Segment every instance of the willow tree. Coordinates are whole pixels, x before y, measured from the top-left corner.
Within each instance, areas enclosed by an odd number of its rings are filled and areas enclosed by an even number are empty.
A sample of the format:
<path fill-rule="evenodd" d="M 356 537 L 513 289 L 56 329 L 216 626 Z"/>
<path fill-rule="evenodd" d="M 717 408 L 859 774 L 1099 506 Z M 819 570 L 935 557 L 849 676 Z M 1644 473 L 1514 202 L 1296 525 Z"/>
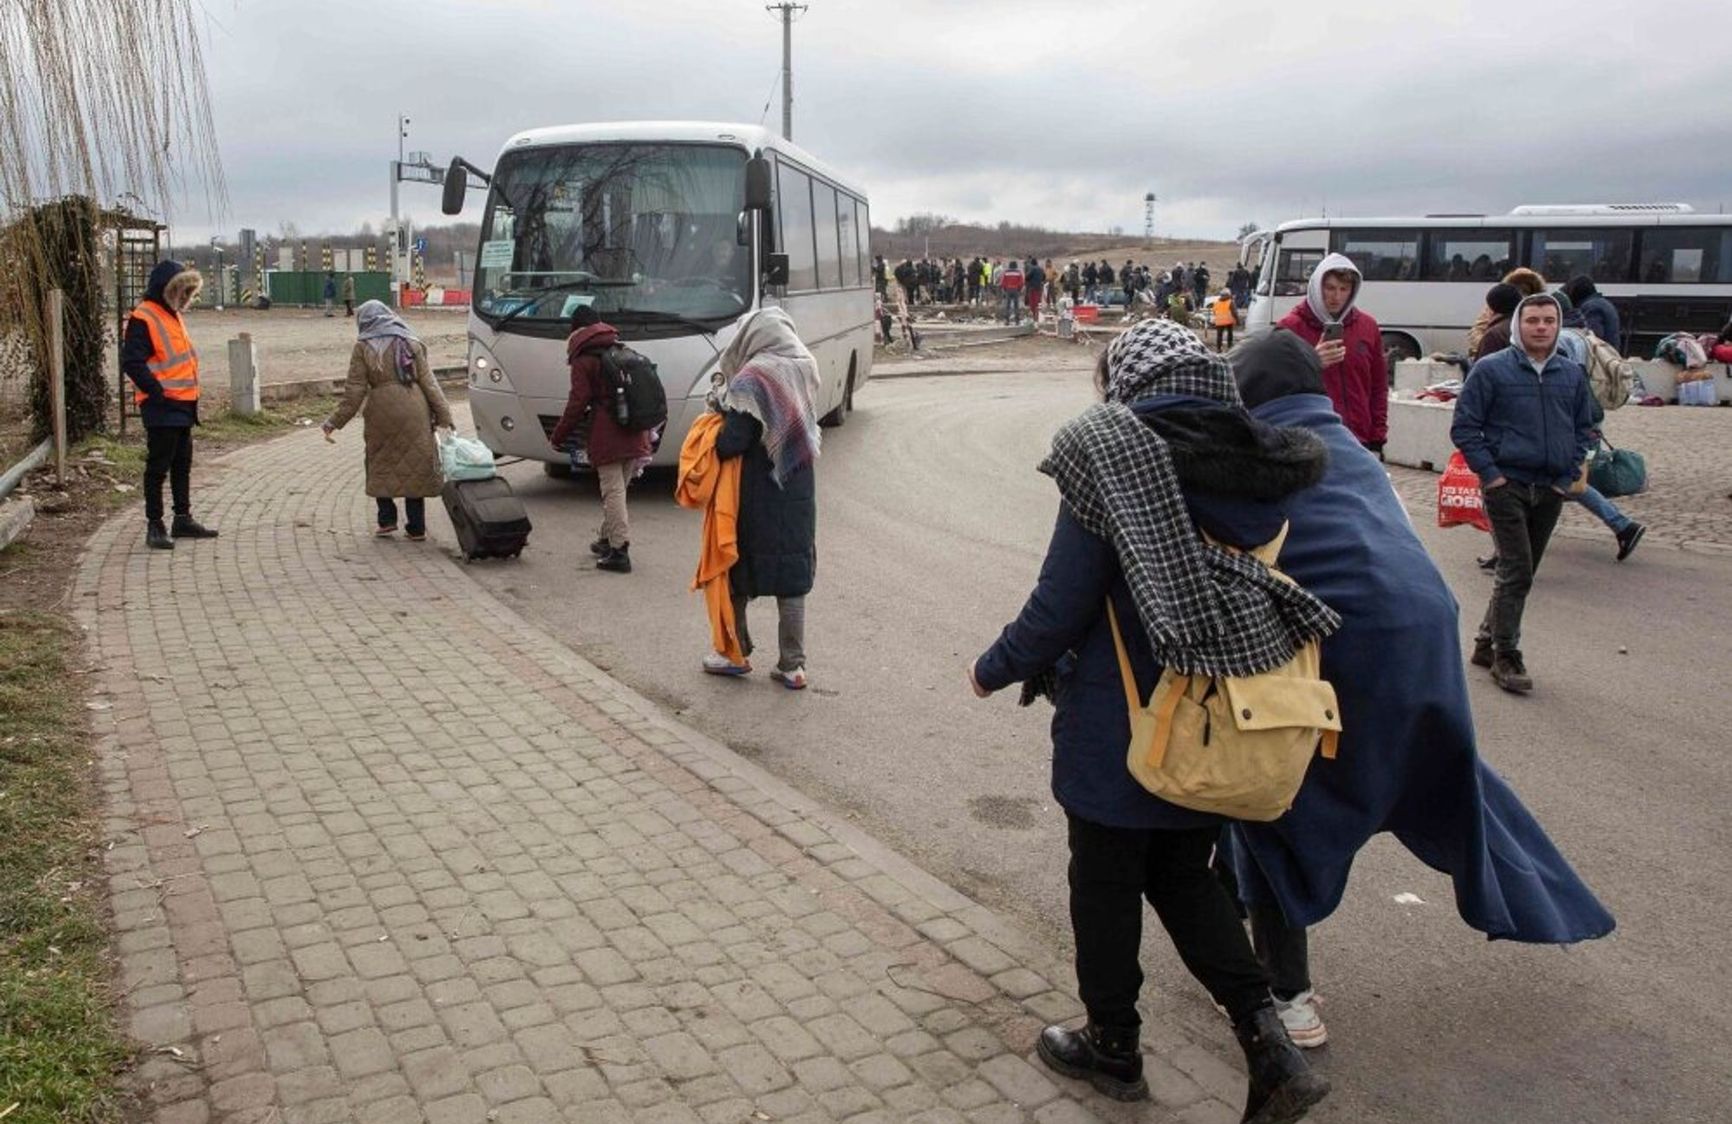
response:
<path fill-rule="evenodd" d="M 67 293 L 66 336 L 69 429 L 74 438 L 105 425 L 108 382 L 103 367 L 102 211 L 129 198 L 164 216 L 179 198 L 202 194 L 212 212 L 221 211 L 226 195 L 210 111 L 198 18 L 204 9 L 196 0 L 0 0 L 0 153 L 0 202 L 4 225 L 0 272 L 17 286 L 0 304 L 0 335 L 22 334 L 38 367 L 34 394 L 38 431 L 46 430 L 46 293 L 57 287 Z"/>

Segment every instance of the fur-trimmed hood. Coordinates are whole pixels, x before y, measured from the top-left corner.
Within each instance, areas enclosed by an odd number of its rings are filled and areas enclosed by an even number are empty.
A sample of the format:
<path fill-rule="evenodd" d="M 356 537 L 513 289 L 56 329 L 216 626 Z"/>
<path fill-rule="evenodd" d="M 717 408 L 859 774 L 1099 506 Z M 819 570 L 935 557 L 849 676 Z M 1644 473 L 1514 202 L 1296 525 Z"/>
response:
<path fill-rule="evenodd" d="M 184 311 L 196 298 L 204 283 L 202 276 L 198 271 L 180 262 L 170 259 L 159 262 L 150 272 L 144 297 L 176 313 Z"/>

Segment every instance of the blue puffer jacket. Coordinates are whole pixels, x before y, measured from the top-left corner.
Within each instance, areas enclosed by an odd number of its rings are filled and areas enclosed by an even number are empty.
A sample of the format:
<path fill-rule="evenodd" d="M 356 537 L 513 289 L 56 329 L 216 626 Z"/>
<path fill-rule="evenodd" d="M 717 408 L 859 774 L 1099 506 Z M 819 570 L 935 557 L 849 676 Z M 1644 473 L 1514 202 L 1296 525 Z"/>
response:
<path fill-rule="evenodd" d="M 1593 399 L 1583 367 L 1556 351 L 1538 367 L 1517 344 L 1482 358 L 1471 368 L 1455 410 L 1450 438 L 1485 484 L 1504 476 L 1517 483 L 1546 485 L 1562 490 L 1568 489 L 1593 443 Z"/>
<path fill-rule="evenodd" d="M 1113 827 L 1173 830 L 1224 822 L 1219 817 L 1191 811 L 1162 801 L 1139 786 L 1128 771 L 1129 714 L 1105 603 L 1111 596 L 1130 657 L 1140 699 L 1147 700 L 1161 672 L 1145 635 L 1113 545 L 1086 530 L 1063 504 L 1037 583 L 1022 611 L 974 665 L 979 685 L 994 692 L 1055 667 L 1058 679 L 1052 725 L 1052 792 L 1065 811 L 1094 823 Z M 1186 489 L 1185 499 L 1194 521 L 1218 541 L 1245 549 L 1275 538 L 1286 518 L 1286 500 L 1261 501 L 1223 493 Z M 1165 409 L 1217 406 L 1191 399 L 1165 398 L 1135 405 L 1139 415 Z"/>

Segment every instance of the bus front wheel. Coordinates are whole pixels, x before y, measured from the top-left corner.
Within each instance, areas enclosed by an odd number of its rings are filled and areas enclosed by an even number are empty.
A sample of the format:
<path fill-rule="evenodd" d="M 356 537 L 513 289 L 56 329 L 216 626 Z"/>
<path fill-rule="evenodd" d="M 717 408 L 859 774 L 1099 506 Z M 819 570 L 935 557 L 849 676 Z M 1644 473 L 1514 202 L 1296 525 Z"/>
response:
<path fill-rule="evenodd" d="M 833 410 L 820 418 L 820 426 L 833 428 L 844 425 L 848 415 L 853 410 L 852 399 L 855 383 L 855 367 L 851 360 L 842 399 Z"/>

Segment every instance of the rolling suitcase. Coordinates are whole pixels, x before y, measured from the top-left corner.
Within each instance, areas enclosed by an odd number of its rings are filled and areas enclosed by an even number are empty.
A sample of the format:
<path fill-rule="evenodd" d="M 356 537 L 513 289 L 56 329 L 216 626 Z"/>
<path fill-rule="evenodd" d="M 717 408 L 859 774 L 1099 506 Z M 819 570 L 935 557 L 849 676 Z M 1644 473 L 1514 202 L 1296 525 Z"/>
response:
<path fill-rule="evenodd" d="M 504 479 L 493 477 L 485 480 L 450 481 L 443 486 L 441 497 L 455 530 L 461 551 L 468 560 L 487 557 L 516 557 L 521 553 L 532 527 L 525 508 Z"/>

